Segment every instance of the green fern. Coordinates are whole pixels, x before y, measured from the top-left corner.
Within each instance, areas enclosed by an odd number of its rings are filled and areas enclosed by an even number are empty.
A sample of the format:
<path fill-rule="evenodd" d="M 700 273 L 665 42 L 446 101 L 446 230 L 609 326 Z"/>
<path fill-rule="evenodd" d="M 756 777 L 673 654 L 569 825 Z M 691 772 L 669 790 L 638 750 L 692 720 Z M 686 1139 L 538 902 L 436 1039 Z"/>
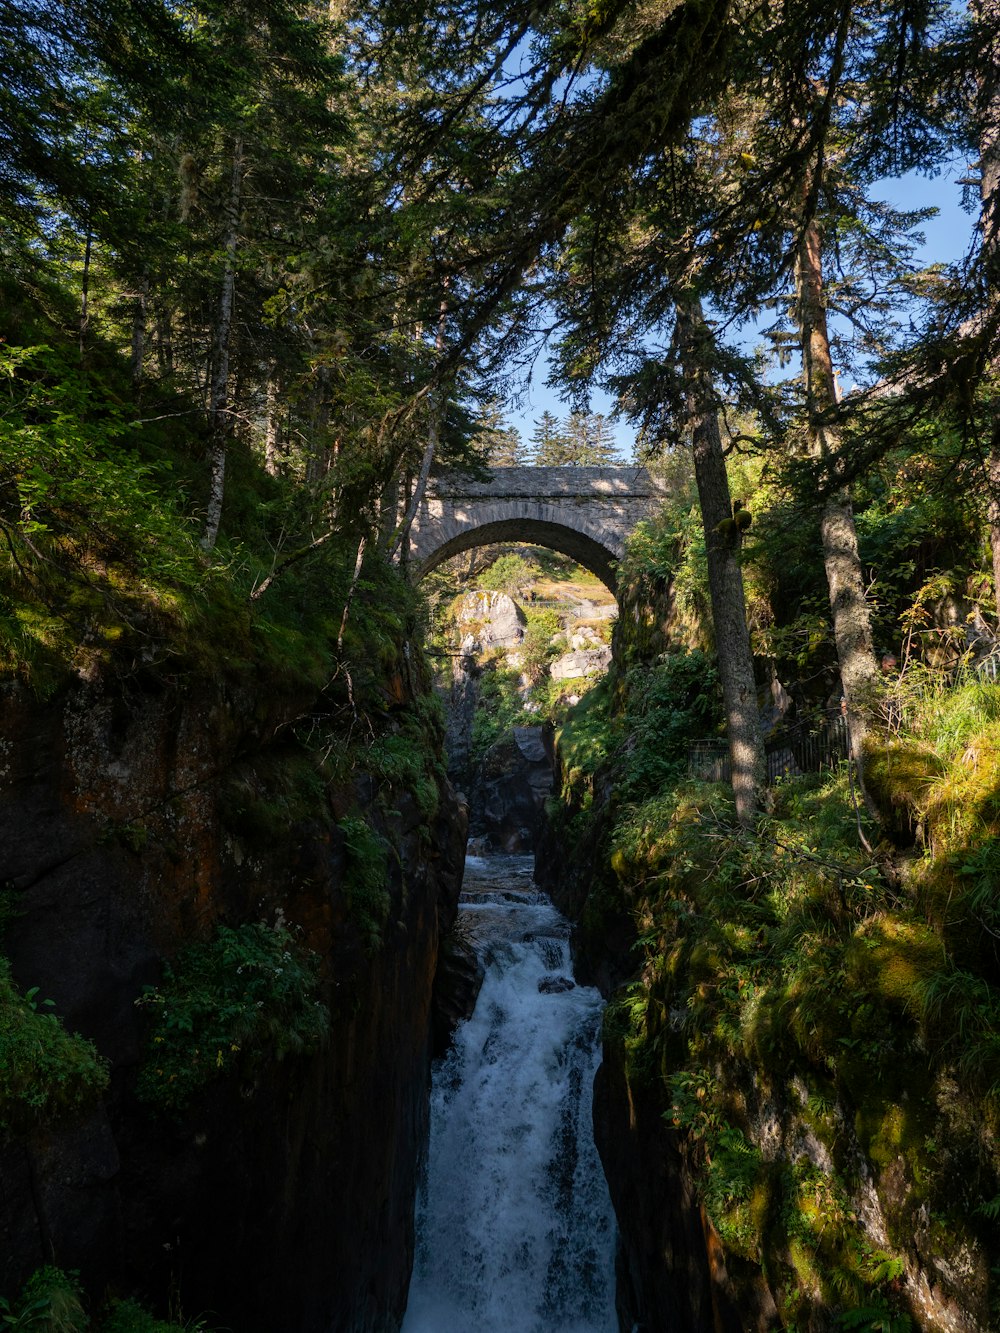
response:
<path fill-rule="evenodd" d="M 851 1330 L 855 1333 L 910 1333 L 912 1322 L 907 1315 L 893 1312 L 885 1305 L 872 1305 L 856 1308 L 843 1312 L 837 1317 L 838 1326 L 845 1330 Z"/>

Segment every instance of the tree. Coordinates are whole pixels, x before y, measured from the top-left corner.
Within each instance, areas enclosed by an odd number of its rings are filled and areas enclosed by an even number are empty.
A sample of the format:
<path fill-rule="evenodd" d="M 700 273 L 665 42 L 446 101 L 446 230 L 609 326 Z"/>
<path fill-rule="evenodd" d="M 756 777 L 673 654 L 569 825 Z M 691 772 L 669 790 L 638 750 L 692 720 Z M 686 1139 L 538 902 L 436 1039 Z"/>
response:
<path fill-rule="evenodd" d="M 842 311 L 864 339 L 875 319 L 883 346 L 891 337 L 891 299 L 903 296 L 908 220 L 867 202 L 866 187 L 885 162 L 879 138 L 886 116 L 885 90 L 864 77 L 885 30 L 872 30 L 866 5 L 844 5 L 822 41 L 816 41 L 803 64 L 800 50 L 788 53 L 788 64 L 763 66 L 752 93 L 745 87 L 720 118 L 714 148 L 720 155 L 718 190 L 720 220 L 751 222 L 733 203 L 740 160 L 770 173 L 772 216 L 762 218 L 760 201 L 753 201 L 753 227 L 763 235 L 763 246 L 785 266 L 791 261 L 795 292 L 790 311 L 802 359 L 802 423 L 806 455 L 813 465 L 813 486 L 822 477 L 819 530 L 852 753 L 863 789 L 863 745 L 878 677 L 856 529 L 849 493 L 836 479 L 843 466 L 844 438 L 827 309 Z M 730 259 L 721 290 L 745 303 L 759 292 L 763 276 L 758 262 L 733 265 Z M 909 152 L 928 143 L 918 116 L 911 113 L 903 127 Z M 836 245 L 838 280 L 833 290 L 825 280 L 824 259 L 828 236 Z M 898 97 L 904 80 L 897 65 L 895 91 Z"/>
<path fill-rule="evenodd" d="M 603 415 L 586 412 L 572 412 L 566 424 L 567 448 L 565 461 L 579 465 L 594 466 L 604 466 L 617 461 L 617 450 L 610 424 Z"/>
<path fill-rule="evenodd" d="M 537 421 L 529 439 L 532 466 L 562 466 L 570 461 L 570 443 L 567 435 L 561 424 L 555 416 L 546 410 Z"/>
<path fill-rule="evenodd" d="M 472 437 L 472 442 L 483 454 L 490 467 L 510 467 L 523 465 L 525 461 L 525 451 L 518 430 L 506 424 L 499 405 L 494 401 L 486 404 L 480 415 L 479 422 Z"/>
<path fill-rule="evenodd" d="M 589 416 L 589 439 L 590 461 L 597 466 L 613 465 L 619 461 L 617 445 L 611 423 L 603 414 L 598 413 Z"/>
<path fill-rule="evenodd" d="M 970 21 L 978 55 L 975 105 L 973 121 L 979 156 L 980 236 L 985 292 L 983 316 L 987 326 L 993 325 L 993 341 L 997 341 L 995 329 L 1000 303 L 1000 75 L 997 70 L 1000 59 L 1000 4 L 995 0 L 973 0 L 970 9 Z M 993 566 L 995 610 L 1000 624 L 1000 426 L 995 401 L 1000 370 L 1000 358 L 994 346 L 992 355 L 984 358 L 993 383 L 989 395 L 994 401 L 986 456 L 987 510 Z"/>
<path fill-rule="evenodd" d="M 849 494 L 842 488 L 826 498 L 820 520 L 820 534 L 852 754 L 863 791 L 864 743 L 878 674 L 854 518 Z M 813 217 L 804 227 L 796 260 L 797 301 L 796 316 L 802 339 L 803 377 L 807 409 L 806 429 L 810 456 L 825 465 L 840 454 L 841 438 L 836 426 L 838 402 L 824 300 L 821 235 L 818 223 Z"/>
<path fill-rule="evenodd" d="M 699 355 L 706 342 L 706 326 L 700 306 L 691 300 L 677 311 L 677 334 L 685 380 L 693 462 L 705 537 L 713 625 L 730 751 L 731 775 L 737 818 L 745 827 L 752 825 L 764 787 L 766 772 L 740 557 L 740 528 L 733 523 L 734 511 L 728 481 L 714 390 Z"/>

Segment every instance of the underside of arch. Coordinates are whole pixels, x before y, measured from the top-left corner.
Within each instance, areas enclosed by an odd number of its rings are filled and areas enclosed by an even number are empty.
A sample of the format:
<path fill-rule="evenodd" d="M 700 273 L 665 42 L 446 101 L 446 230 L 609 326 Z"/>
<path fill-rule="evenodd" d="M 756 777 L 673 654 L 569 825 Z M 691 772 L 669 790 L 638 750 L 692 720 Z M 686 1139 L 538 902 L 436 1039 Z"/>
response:
<path fill-rule="evenodd" d="M 427 555 L 416 550 L 411 568 L 418 579 L 451 557 L 480 546 L 508 542 L 520 542 L 544 547 L 564 554 L 599 578 L 613 594 L 616 590 L 616 568 L 618 556 L 604 544 L 582 532 L 560 524 L 529 518 L 512 518 L 489 522 L 467 528 L 448 538 Z"/>

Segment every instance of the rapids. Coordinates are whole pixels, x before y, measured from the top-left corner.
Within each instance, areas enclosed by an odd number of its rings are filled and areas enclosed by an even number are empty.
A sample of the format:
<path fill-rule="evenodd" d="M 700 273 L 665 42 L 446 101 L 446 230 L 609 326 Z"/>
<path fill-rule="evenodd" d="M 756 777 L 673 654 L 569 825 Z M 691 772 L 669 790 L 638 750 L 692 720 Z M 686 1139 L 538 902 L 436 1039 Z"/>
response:
<path fill-rule="evenodd" d="M 403 1333 L 613 1333 L 617 1326 L 614 1310 L 614 1219 L 591 1128 L 592 1079 L 598 1063 L 602 1000 L 597 990 L 572 984 L 567 923 L 531 883 L 532 861 L 527 857 L 468 858 L 461 920 L 485 965 L 486 975 L 473 1017 L 458 1027 L 453 1045 L 434 1070 L 428 1162 L 418 1210 L 417 1257 Z"/>

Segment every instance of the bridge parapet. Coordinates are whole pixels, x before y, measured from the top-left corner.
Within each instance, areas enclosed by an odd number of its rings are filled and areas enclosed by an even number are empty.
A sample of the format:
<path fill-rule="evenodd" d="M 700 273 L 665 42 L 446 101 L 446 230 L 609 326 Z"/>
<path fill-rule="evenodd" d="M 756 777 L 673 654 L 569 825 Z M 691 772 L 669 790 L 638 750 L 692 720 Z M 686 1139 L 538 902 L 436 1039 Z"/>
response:
<path fill-rule="evenodd" d="M 427 494 L 452 499 L 478 497 L 534 498 L 549 497 L 584 498 L 610 496 L 649 499 L 662 497 L 668 492 L 665 484 L 654 478 L 644 466 L 603 466 L 499 467 L 492 469 L 490 478 L 481 480 L 459 472 L 440 473 L 429 478 Z"/>
<path fill-rule="evenodd" d="M 477 546 L 499 542 L 528 542 L 560 551 L 591 570 L 614 590 L 616 563 L 624 553 L 626 537 L 639 521 L 654 514 L 669 490 L 644 468 L 635 465 L 607 467 L 513 467 L 493 469 L 489 479 L 479 480 L 462 473 L 441 473 L 431 479 L 411 529 L 410 559 L 418 578 L 447 558 Z"/>

